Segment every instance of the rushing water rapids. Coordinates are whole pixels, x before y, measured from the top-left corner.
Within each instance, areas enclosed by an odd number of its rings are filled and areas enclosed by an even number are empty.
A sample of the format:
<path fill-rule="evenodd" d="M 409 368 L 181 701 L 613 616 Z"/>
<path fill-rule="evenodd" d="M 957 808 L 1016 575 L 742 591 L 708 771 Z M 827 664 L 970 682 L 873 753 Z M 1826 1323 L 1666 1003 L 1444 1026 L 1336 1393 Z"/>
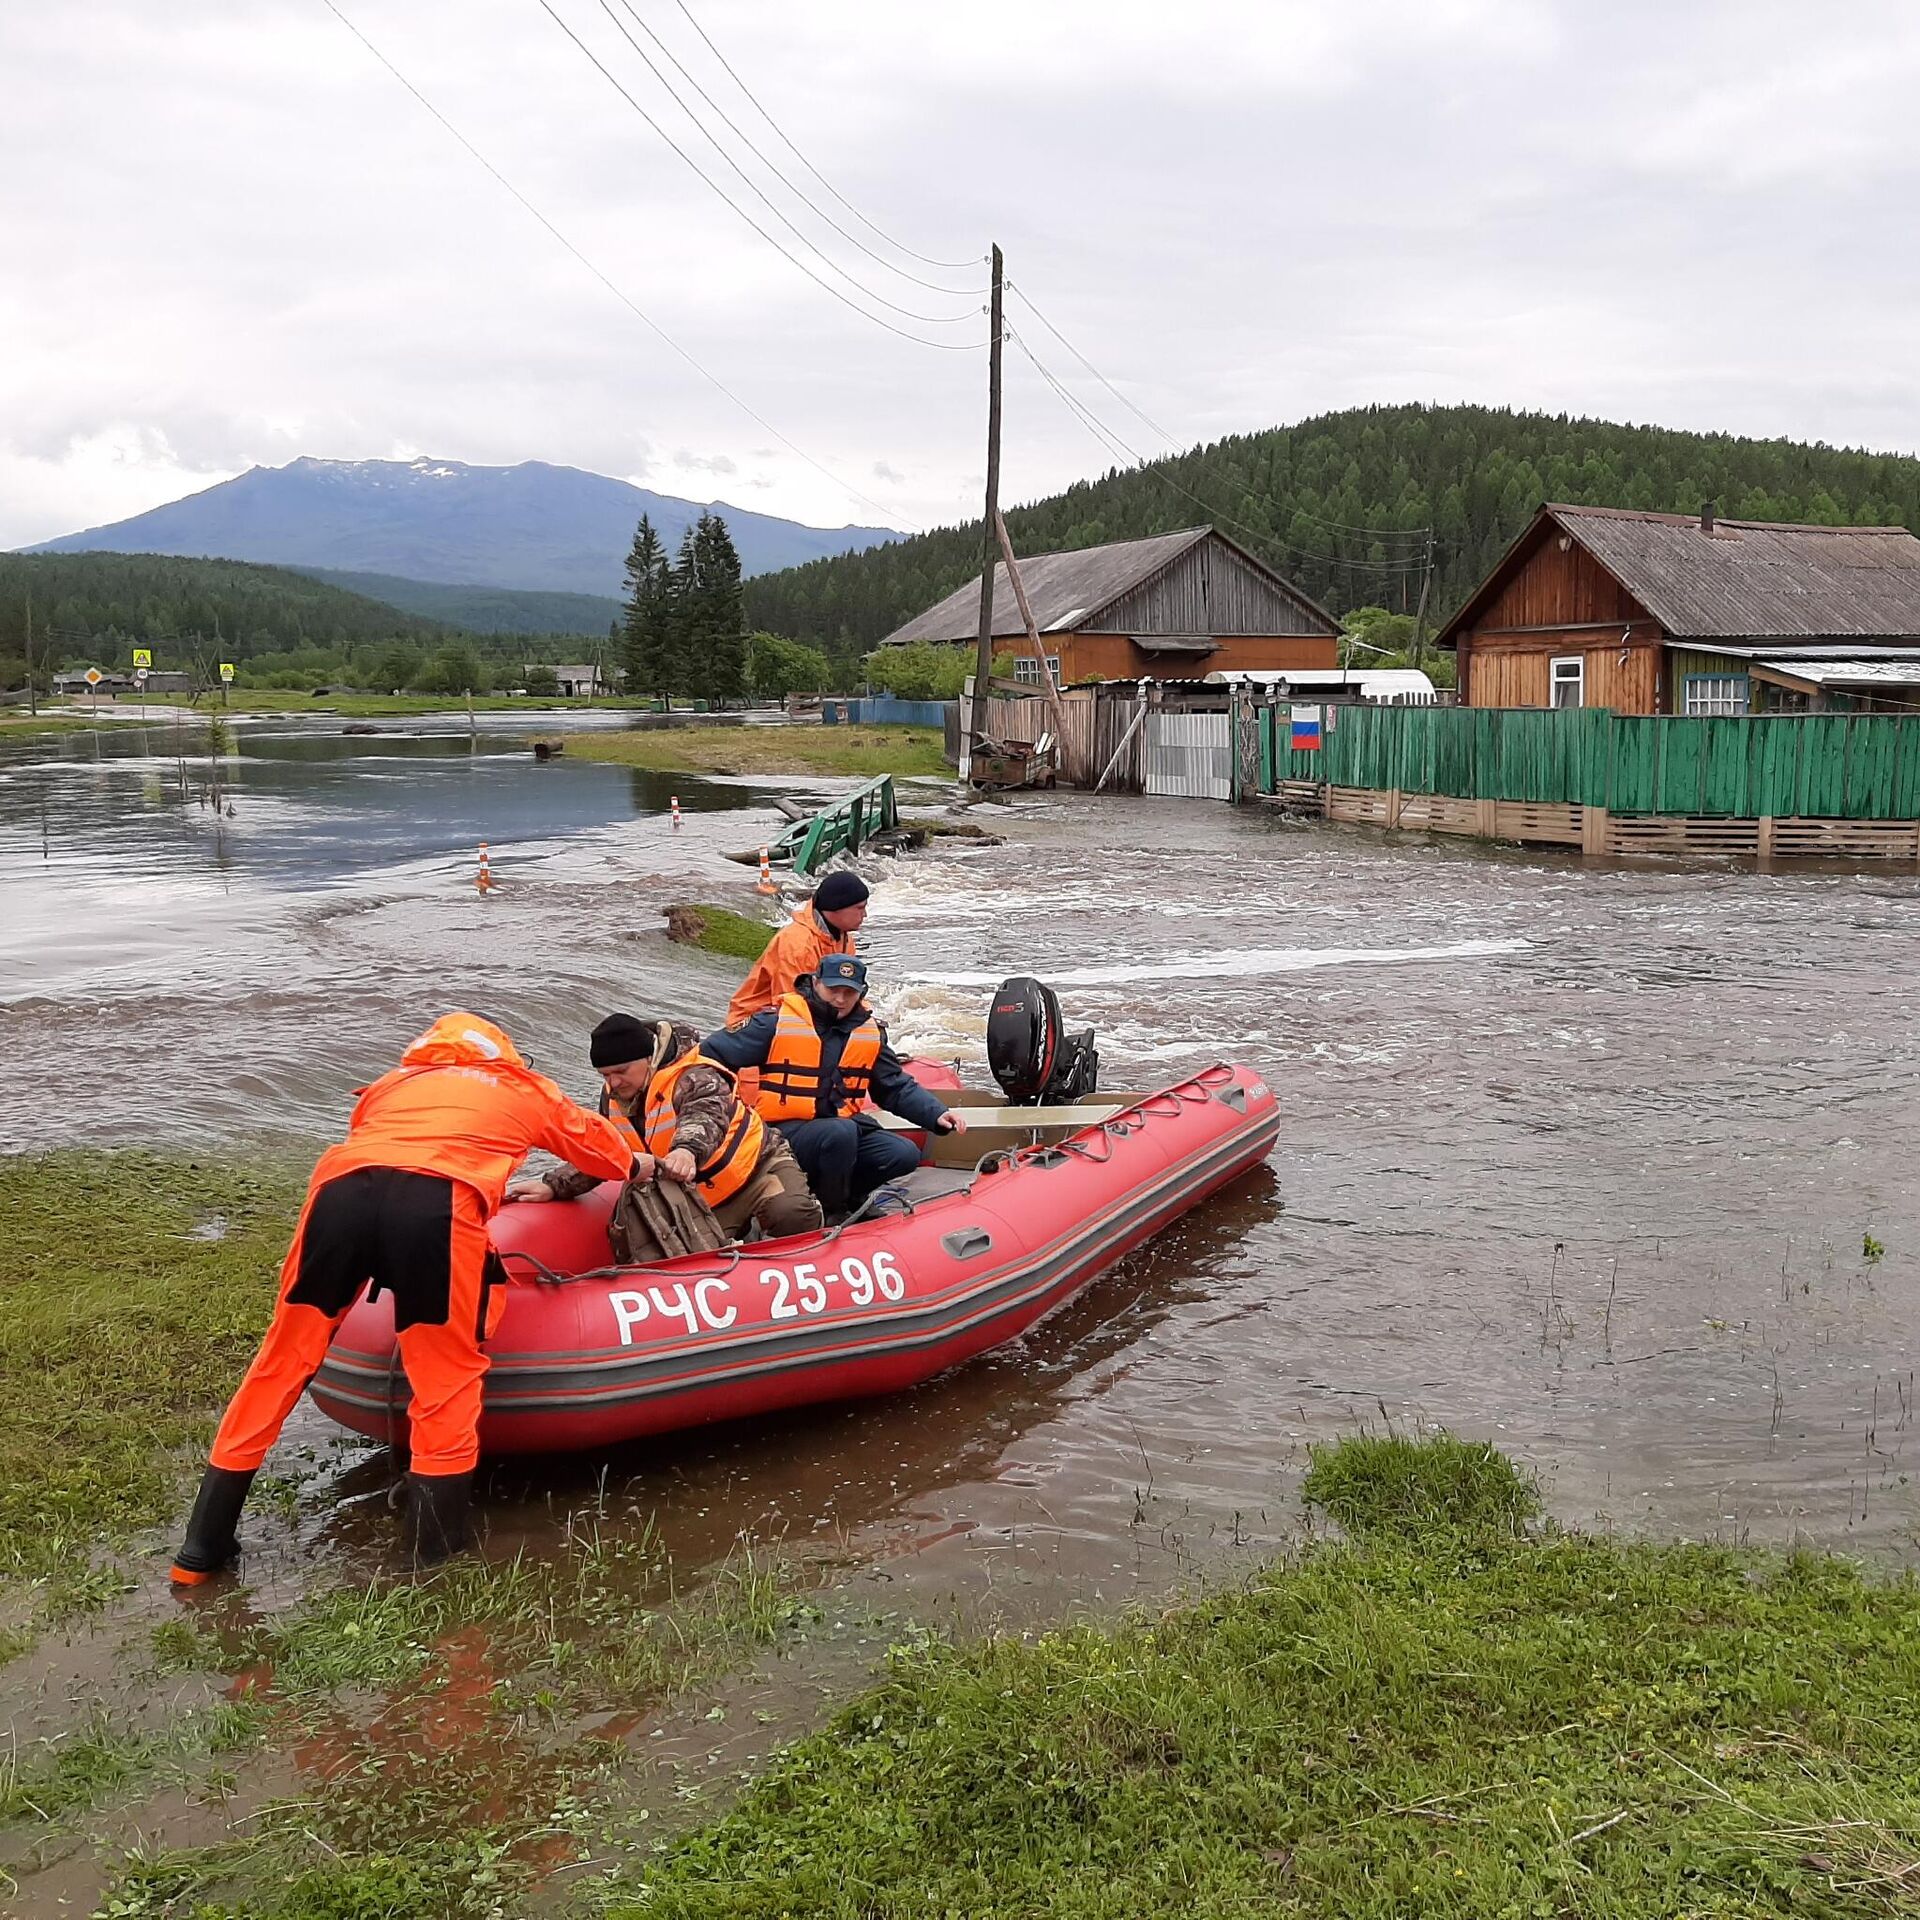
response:
<path fill-rule="evenodd" d="M 1017 1348 L 895 1401 L 677 1438 L 611 1460 L 498 1468 L 489 1505 L 496 1540 L 538 1537 L 553 1507 L 607 1477 L 659 1518 L 677 1558 L 717 1557 L 742 1528 L 819 1539 L 942 1585 L 1025 1584 L 1047 1603 L 1154 1588 L 1214 1547 L 1271 1542 L 1307 1443 L 1386 1416 L 1488 1435 L 1541 1470 L 1561 1514 L 1668 1532 L 1818 1541 L 1912 1559 L 1920 1549 L 1914 1368 L 1920 1345 L 1920 1205 L 1912 1178 L 1920 1056 L 1913 1006 L 1920 881 L 1898 872 L 1616 868 L 1310 827 L 1216 805 L 1056 795 L 1000 821 L 1008 839 L 877 863 L 868 949 L 897 1040 L 980 1071 L 985 987 L 1014 970 L 1053 980 L 1074 1023 L 1097 1027 L 1107 1085 L 1157 1083 L 1222 1055 L 1254 1064 L 1279 1091 L 1288 1121 L 1271 1165 L 1159 1239 Z M 809 783 L 671 778 L 532 757 L 508 730 L 349 738 L 305 722 L 242 724 L 227 816 L 184 796 L 170 732 L 0 742 L 0 1148 L 171 1138 L 241 1152 L 252 1138 L 329 1136 L 349 1098 L 435 1012 L 463 1002 L 501 1018 L 546 1069 L 585 1094 L 584 1031 L 610 1007 L 712 1019 L 738 970 L 659 936 L 664 901 L 736 896 L 747 876 L 723 854 L 768 837 L 771 795 Z M 308 1550 L 359 1553 L 384 1524 L 355 1518 L 386 1472 L 357 1442 L 324 1470 Z M 470 882 L 482 838 L 502 886 L 482 900 Z M 297 1435 L 312 1446 L 334 1431 L 308 1410 Z"/>

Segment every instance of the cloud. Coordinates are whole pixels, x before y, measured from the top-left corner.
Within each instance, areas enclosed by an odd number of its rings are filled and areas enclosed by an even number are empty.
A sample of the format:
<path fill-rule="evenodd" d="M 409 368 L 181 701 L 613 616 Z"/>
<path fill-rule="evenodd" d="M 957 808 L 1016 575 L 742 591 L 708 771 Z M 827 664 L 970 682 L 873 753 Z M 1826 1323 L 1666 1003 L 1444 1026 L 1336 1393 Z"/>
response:
<path fill-rule="evenodd" d="M 1899 449 L 1920 448 L 1920 380 L 1910 348 L 1920 251 L 1903 244 L 1920 181 L 1920 12 L 1748 0 L 1553 9 L 1514 0 L 1215 0 L 1169 60 L 1164 8 L 1141 0 L 983 1 L 959 12 L 858 1 L 705 0 L 701 23 L 858 217 L 794 162 L 671 8 L 653 24 L 786 175 L 734 148 L 771 207 L 725 169 L 594 6 L 558 0 L 571 25 L 765 231 L 871 317 L 854 314 L 749 228 L 524 0 L 469 0 L 458 32 L 403 0 L 342 0 L 355 23 L 591 265 L 493 179 L 339 23 L 309 0 L 96 0 L 92 6 L 1 9 L 0 223 L 23 270 L 0 287 L 0 545 L 119 518 L 257 463 L 415 453 L 503 465 L 529 457 L 637 476 L 661 463 L 755 487 L 768 509 L 819 523 L 943 524 L 977 512 L 986 397 L 983 356 L 917 343 L 978 340 L 987 242 L 1006 247 L 1010 321 L 1050 373 L 1138 453 L 1349 406 L 1406 397 L 1516 404 Z M 1015 344 L 1008 350 L 1003 497 L 1030 499 L 1129 457 L 1090 434 Z M 1140 412 L 1120 403 L 1047 328 L 1042 311 Z"/>

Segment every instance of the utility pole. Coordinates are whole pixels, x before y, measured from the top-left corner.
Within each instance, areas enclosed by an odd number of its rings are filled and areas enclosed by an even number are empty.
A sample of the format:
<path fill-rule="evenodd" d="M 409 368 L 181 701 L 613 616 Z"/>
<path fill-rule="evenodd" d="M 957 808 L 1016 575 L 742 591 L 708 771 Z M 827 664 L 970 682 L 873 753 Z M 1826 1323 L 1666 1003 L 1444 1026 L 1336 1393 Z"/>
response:
<path fill-rule="evenodd" d="M 31 595 L 29 588 L 25 597 L 25 647 L 30 715 L 37 717 L 37 697 L 35 688 L 33 659 Z"/>
<path fill-rule="evenodd" d="M 1424 666 L 1427 614 L 1433 575 L 1435 546 L 1433 533 L 1430 527 L 1427 536 L 1422 588 L 1416 612 L 1413 657 L 1415 668 Z"/>
<path fill-rule="evenodd" d="M 998 502 L 1002 416 L 1003 256 L 997 243 L 991 249 L 988 443 L 982 553 L 981 596 L 973 698 L 968 732 L 974 745 L 985 735 L 992 666 L 994 583 L 998 554 L 999 507 Z M 970 762 L 972 746 L 964 742 Z"/>

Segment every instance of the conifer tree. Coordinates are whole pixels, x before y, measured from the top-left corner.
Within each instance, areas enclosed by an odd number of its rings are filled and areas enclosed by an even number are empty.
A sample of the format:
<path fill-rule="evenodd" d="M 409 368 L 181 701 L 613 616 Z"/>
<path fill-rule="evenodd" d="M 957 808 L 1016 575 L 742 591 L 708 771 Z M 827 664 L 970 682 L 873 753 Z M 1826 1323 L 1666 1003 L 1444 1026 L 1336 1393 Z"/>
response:
<path fill-rule="evenodd" d="M 620 640 L 628 692 L 646 692 L 667 696 L 677 690 L 672 567 L 665 547 L 647 516 L 642 514 L 625 565 L 626 584 L 625 611 Z"/>

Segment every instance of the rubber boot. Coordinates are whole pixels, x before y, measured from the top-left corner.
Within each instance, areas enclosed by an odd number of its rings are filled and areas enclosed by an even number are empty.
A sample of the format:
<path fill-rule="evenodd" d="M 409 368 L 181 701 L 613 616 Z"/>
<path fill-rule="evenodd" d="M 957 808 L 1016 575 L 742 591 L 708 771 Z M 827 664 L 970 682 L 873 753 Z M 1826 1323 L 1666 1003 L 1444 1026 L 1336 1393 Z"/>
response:
<path fill-rule="evenodd" d="M 431 1475 L 408 1474 L 408 1494 L 403 1523 L 403 1545 L 412 1566 L 417 1569 L 437 1566 L 464 1549 L 469 1544 L 469 1515 L 473 1474 Z"/>
<path fill-rule="evenodd" d="M 187 1526 L 184 1540 L 171 1569 L 171 1580 L 178 1586 L 200 1585 L 232 1564 L 241 1551 L 237 1537 L 237 1522 L 255 1476 L 255 1470 L 231 1470 L 207 1466 Z"/>

